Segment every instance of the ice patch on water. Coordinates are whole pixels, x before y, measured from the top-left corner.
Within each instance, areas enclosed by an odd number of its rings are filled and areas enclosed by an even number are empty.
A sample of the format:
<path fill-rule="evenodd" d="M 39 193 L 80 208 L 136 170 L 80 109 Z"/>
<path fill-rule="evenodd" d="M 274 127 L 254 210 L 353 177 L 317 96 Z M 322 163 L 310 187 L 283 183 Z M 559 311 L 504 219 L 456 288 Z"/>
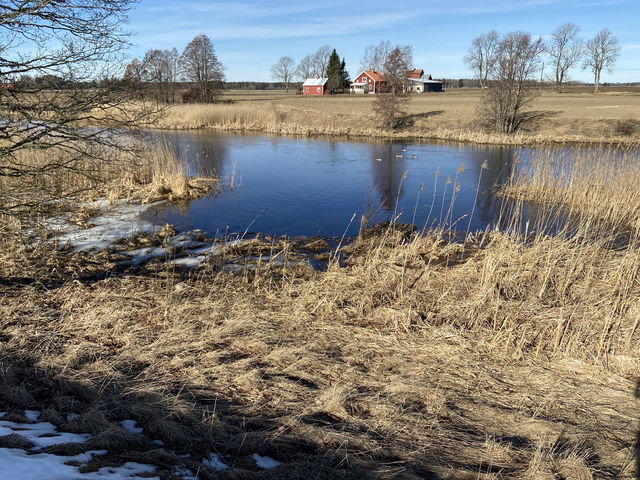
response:
<path fill-rule="evenodd" d="M 140 214 L 155 204 L 143 205 L 134 205 L 122 202 L 108 208 L 105 200 L 90 203 L 88 206 L 103 209 L 101 214 L 90 219 L 92 227 L 85 229 L 57 218 L 49 221 L 48 226 L 60 234 L 55 238 L 62 244 L 70 244 L 75 252 L 104 249 L 117 240 L 130 237 L 139 233 L 152 233 L 161 227 L 140 219 Z"/>

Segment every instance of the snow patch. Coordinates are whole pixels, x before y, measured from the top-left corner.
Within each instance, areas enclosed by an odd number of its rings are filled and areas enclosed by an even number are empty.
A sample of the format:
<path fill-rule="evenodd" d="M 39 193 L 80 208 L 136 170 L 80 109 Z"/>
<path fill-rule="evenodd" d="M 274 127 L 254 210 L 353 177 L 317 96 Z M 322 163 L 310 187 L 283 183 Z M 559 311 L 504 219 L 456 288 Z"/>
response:
<path fill-rule="evenodd" d="M 107 207 L 106 200 L 93 202 L 87 206 L 104 209 L 102 214 L 90 219 L 91 228 L 83 229 L 59 218 L 51 219 L 47 226 L 59 232 L 57 239 L 62 244 L 70 244 L 75 252 L 104 249 L 119 239 L 133 236 L 138 233 L 152 233 L 161 227 L 140 219 L 140 214 L 156 204 L 142 205 L 132 205 L 122 201 L 111 207 Z"/>
<path fill-rule="evenodd" d="M 74 456 L 61 456 L 43 453 L 31 454 L 19 449 L 0 448 L 0 468 L 5 478 L 13 480 L 38 480 L 42 479 L 53 480 L 118 480 L 139 479 L 138 474 L 146 474 L 155 472 L 154 466 L 128 462 L 120 467 L 104 467 L 95 472 L 81 473 L 78 466 L 69 465 L 68 463 L 75 462 L 85 465 L 95 455 L 104 455 L 107 451 L 90 451 Z M 148 480 L 159 480 L 159 477 L 147 477 Z"/>
<path fill-rule="evenodd" d="M 198 477 L 194 475 L 192 471 L 182 466 L 176 466 L 174 469 L 174 474 L 179 477 L 183 480 L 199 480 L 199 478 Z"/>
<path fill-rule="evenodd" d="M 139 435 L 143 433 L 143 428 L 139 427 L 136 426 L 136 421 L 132 420 L 124 420 L 120 422 L 121 427 L 130 433 L 137 435 Z"/>
<path fill-rule="evenodd" d="M 252 457 L 258 467 L 264 469 L 272 469 L 282 465 L 282 463 L 276 460 L 266 456 L 262 456 L 258 454 L 253 454 Z"/>
<path fill-rule="evenodd" d="M 18 434 L 31 442 L 36 446 L 33 450 L 37 450 L 55 445 L 70 443 L 81 443 L 86 441 L 92 437 L 88 434 L 78 434 L 63 432 L 58 432 L 55 426 L 48 422 L 43 422 L 32 424 L 15 423 L 3 420 L 0 420 L 0 436 Z"/>
<path fill-rule="evenodd" d="M 33 422 L 37 422 L 40 416 L 41 412 L 33 410 L 25 410 L 24 414 L 26 418 Z"/>
<path fill-rule="evenodd" d="M 230 467 L 222 461 L 222 457 L 218 454 L 210 454 L 208 458 L 203 458 L 202 464 L 213 469 L 217 471 L 222 471 L 229 470 Z"/>

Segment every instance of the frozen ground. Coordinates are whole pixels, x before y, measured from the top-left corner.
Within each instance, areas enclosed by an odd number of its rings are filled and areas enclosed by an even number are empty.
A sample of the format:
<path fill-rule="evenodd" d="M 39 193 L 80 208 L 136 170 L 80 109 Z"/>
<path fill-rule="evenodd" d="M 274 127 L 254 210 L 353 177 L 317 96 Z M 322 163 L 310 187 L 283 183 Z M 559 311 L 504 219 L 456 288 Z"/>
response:
<path fill-rule="evenodd" d="M 133 462 L 126 462 L 119 466 L 109 466 L 88 471 L 91 461 L 96 457 L 108 455 L 108 450 L 89 450 L 77 455 L 67 456 L 48 453 L 41 451 L 48 447 L 70 443 L 85 443 L 92 437 L 88 434 L 77 434 L 66 432 L 60 432 L 52 423 L 39 421 L 40 412 L 30 410 L 23 412 L 29 423 L 5 420 L 6 412 L 0 412 L 0 441 L 12 438 L 14 445 L 21 444 L 20 448 L 0 448 L 0 477 L 13 480 L 127 480 L 143 478 L 160 480 L 159 476 L 152 475 L 158 470 L 155 466 Z M 213 452 L 200 461 L 203 466 L 218 472 L 232 469 L 225 457 Z M 253 454 L 251 457 L 258 468 L 266 470 L 276 468 L 283 464 L 269 457 Z M 174 465 L 172 474 L 184 480 L 199 480 L 198 475 L 184 465 Z M 137 426 L 136 421 L 127 419 L 119 422 L 123 429 L 134 435 L 143 435 L 143 429 Z M 148 439 L 150 445 L 158 445 L 161 441 Z M 20 436 L 20 442 L 15 440 Z"/>
<path fill-rule="evenodd" d="M 136 205 L 122 201 L 111 205 L 105 200 L 99 200 L 81 206 L 88 209 L 99 209 L 99 214 L 89 219 L 90 228 L 83 228 L 70 222 L 65 218 L 60 217 L 51 219 L 48 225 L 52 230 L 60 232 L 55 239 L 62 244 L 70 244 L 76 252 L 91 250 L 101 250 L 106 248 L 118 239 L 125 238 L 141 233 L 152 233 L 162 227 L 140 219 L 140 214 L 156 204 Z"/>
<path fill-rule="evenodd" d="M 218 255 L 228 248 L 239 245 L 247 241 L 239 234 L 220 241 L 207 240 L 204 232 L 197 229 L 187 231 L 165 238 L 160 246 L 151 246 L 140 248 L 129 249 L 119 240 L 132 237 L 138 234 L 152 234 L 162 229 L 161 225 L 154 224 L 140 219 L 140 214 L 153 205 L 133 205 L 122 202 L 111 205 L 103 199 L 78 207 L 99 212 L 87 221 L 84 228 L 71 222 L 66 218 L 59 217 L 49 220 L 48 225 L 56 234 L 52 239 L 62 246 L 70 246 L 75 253 L 79 252 L 96 253 L 107 249 L 121 258 L 117 263 L 123 267 L 134 267 L 141 266 L 155 259 L 161 259 L 168 264 L 187 269 L 195 268 L 213 255 Z M 277 255 L 245 256 L 234 258 L 227 258 L 222 268 L 230 273 L 241 270 L 248 264 L 268 263 L 274 266 L 293 266 L 300 262 L 285 260 Z"/>

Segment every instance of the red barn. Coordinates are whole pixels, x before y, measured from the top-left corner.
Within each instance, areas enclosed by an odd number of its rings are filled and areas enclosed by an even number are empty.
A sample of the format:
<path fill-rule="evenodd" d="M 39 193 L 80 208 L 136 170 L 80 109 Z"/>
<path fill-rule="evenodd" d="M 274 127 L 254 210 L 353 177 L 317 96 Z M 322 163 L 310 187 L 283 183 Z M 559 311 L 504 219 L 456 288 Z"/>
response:
<path fill-rule="evenodd" d="M 308 78 L 303 84 L 303 95 L 323 95 L 326 93 L 326 89 L 328 78 Z"/>
<path fill-rule="evenodd" d="M 381 93 L 381 91 L 385 91 L 387 83 L 382 73 L 372 70 L 367 70 L 360 73 L 350 87 L 351 93 L 370 93 L 372 94 Z"/>

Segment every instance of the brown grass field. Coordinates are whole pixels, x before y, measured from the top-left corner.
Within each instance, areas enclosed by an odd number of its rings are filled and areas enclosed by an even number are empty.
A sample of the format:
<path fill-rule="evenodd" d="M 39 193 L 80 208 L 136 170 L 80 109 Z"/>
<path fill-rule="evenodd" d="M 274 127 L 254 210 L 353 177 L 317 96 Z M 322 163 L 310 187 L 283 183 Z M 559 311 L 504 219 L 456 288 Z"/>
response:
<path fill-rule="evenodd" d="M 595 155 L 581 158 L 557 180 L 553 157 L 543 158 L 525 175 L 515 177 L 503 193 L 518 202 L 535 199 L 539 222 L 555 217 L 561 207 L 571 221 L 552 238 L 532 227 L 525 235 L 514 230 L 468 235 L 464 241 L 453 241 L 446 232 L 436 231 L 414 237 L 393 226 L 361 237 L 343 248 L 344 265 L 331 264 L 326 272 L 262 263 L 233 274 L 221 272 L 221 257 L 193 271 L 179 271 L 159 262 L 117 273 L 109 255 L 69 254 L 42 243 L 34 248 L 7 231 L 0 254 L 0 407 L 19 420 L 25 408 L 43 409 L 46 419 L 70 431 L 93 433 L 90 448 L 110 450 L 93 468 L 135 461 L 154 464 L 163 480 L 176 480 L 172 467 L 184 464 L 204 479 L 317 478 L 326 479 L 555 479 L 636 478 L 640 464 L 638 456 L 640 352 L 640 179 L 634 150 L 629 150 L 619 161 L 602 164 Z M 125 433 L 116 423 L 126 417 L 136 420 L 148 435 L 167 444 L 159 447 Z M 224 472 L 211 471 L 199 461 L 210 452 L 220 453 L 233 468 Z M 249 455 L 263 453 L 284 463 L 274 470 L 258 470 Z M 288 252 L 287 241 L 264 244 L 256 240 L 246 247 Z M 74 454 L 87 446 L 69 445 L 55 448 L 56 453 Z M 504 220 L 518 221 L 518 208 Z M 81 414 L 77 420 L 64 420 L 67 413 Z"/>
<path fill-rule="evenodd" d="M 394 132 L 385 132 L 375 127 L 376 123 L 371 108 L 375 96 L 344 95 L 309 97 L 293 93 L 252 91 L 227 91 L 222 98 L 234 103 L 214 105 L 180 105 L 171 107 L 169 113 L 159 121 L 158 128 L 260 131 L 275 134 L 372 136 L 405 137 L 467 141 L 481 143 L 522 144 L 564 142 L 584 142 L 637 144 L 640 140 L 640 87 L 606 87 L 596 96 L 586 88 L 568 87 L 565 93 L 557 93 L 553 90 L 543 90 L 529 108 L 544 115 L 526 126 L 517 135 L 498 135 L 485 133 L 475 122 L 475 112 L 481 97 L 480 89 L 454 89 L 443 93 L 412 95 L 407 110 L 406 127 Z"/>

